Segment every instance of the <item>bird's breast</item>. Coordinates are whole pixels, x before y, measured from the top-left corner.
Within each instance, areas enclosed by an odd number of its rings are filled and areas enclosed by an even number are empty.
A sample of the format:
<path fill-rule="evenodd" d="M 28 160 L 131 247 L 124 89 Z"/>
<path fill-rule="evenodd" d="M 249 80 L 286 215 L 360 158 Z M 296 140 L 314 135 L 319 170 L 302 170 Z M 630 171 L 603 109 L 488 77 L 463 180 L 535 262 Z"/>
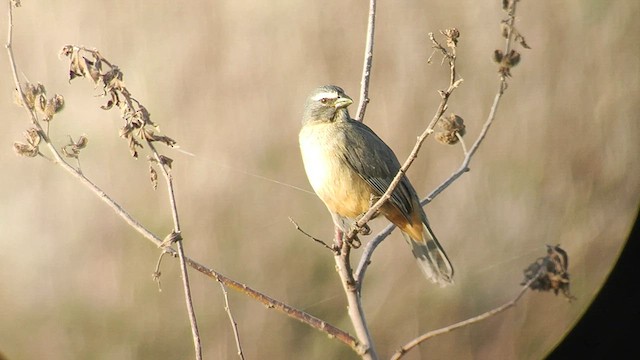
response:
<path fill-rule="evenodd" d="M 368 210 L 371 193 L 371 188 L 345 161 L 345 151 L 349 151 L 346 146 L 345 135 L 340 128 L 331 123 L 320 123 L 316 124 L 308 124 L 303 127 L 299 135 L 300 148 L 305 169 L 310 183 L 316 193 L 325 204 L 329 210 L 347 218 L 354 218 Z"/>

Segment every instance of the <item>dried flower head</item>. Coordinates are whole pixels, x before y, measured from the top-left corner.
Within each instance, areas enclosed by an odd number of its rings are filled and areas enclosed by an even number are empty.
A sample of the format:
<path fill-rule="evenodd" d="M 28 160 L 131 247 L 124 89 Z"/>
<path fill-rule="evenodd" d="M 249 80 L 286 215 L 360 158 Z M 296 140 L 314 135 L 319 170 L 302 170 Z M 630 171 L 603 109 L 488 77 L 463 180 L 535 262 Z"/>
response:
<path fill-rule="evenodd" d="M 529 286 L 532 290 L 543 291 L 552 291 L 557 295 L 560 291 L 570 302 L 576 298 L 569 292 L 570 283 L 568 269 L 568 254 L 559 245 L 553 246 L 547 245 L 547 256 L 539 258 L 524 270 L 524 274 L 525 278 L 520 285 L 525 285 L 530 282 Z"/>
<path fill-rule="evenodd" d="M 498 49 L 496 49 L 493 54 L 493 61 L 499 64 L 500 63 L 501 63 L 504 56 L 502 50 Z"/>
<path fill-rule="evenodd" d="M 457 44 L 460 33 L 458 29 L 456 28 L 448 28 L 450 29 L 441 30 L 440 33 L 446 37 L 447 45 L 450 48 L 455 48 Z"/>
<path fill-rule="evenodd" d="M 40 109 L 43 113 L 44 117 L 43 118 L 44 121 L 51 121 L 56 113 L 60 112 L 64 107 L 64 97 L 56 93 L 53 97 L 45 101 L 44 104 L 41 104 Z M 43 99 L 45 97 L 40 97 Z"/>
<path fill-rule="evenodd" d="M 36 105 L 40 106 L 41 98 L 43 98 L 46 93 L 45 86 L 39 83 L 37 84 L 26 83 L 22 91 L 25 100 L 27 104 L 27 108 L 34 109 Z M 17 105 L 21 107 L 24 106 L 23 100 L 20 95 L 17 89 L 15 89 L 14 96 L 14 100 Z"/>
<path fill-rule="evenodd" d="M 13 143 L 14 151 L 19 155 L 29 157 L 36 157 L 39 153 L 39 145 L 41 141 L 41 136 L 37 129 L 33 128 L 28 128 L 23 134 L 25 138 L 27 143 L 15 142 Z"/>
<path fill-rule="evenodd" d="M 77 77 L 86 77 L 91 79 L 95 85 L 102 87 L 103 93 L 108 99 L 105 105 L 101 106 L 102 109 L 107 110 L 117 107 L 121 110 L 121 115 L 125 123 L 119 131 L 119 136 L 126 140 L 130 151 L 133 157 L 137 158 L 139 149 L 143 147 L 144 142 L 161 142 L 169 146 L 173 146 L 177 143 L 168 136 L 158 135 L 159 128 L 151 119 L 148 111 L 139 101 L 134 98 L 126 87 L 123 80 L 124 75 L 117 66 L 111 63 L 97 51 L 71 45 L 67 45 L 61 50 L 61 54 L 70 59 L 69 70 L 70 81 Z"/>
<path fill-rule="evenodd" d="M 453 113 L 446 117 L 440 119 L 439 126 L 444 130 L 441 132 L 437 132 L 435 135 L 435 139 L 440 142 L 444 144 L 455 144 L 459 141 L 459 137 L 464 136 L 466 132 L 466 128 L 464 124 L 464 120 L 459 116 Z"/>
<path fill-rule="evenodd" d="M 152 161 L 150 161 L 149 164 L 149 170 L 150 180 L 152 184 L 154 190 L 157 190 L 158 182 L 158 176 L 157 172 L 154 167 Z"/>
<path fill-rule="evenodd" d="M 510 69 L 514 67 L 520 63 L 521 56 L 520 53 L 512 49 L 506 55 L 500 50 L 495 50 L 493 54 L 493 61 L 499 64 L 499 68 L 498 72 L 502 75 L 506 77 L 511 76 Z"/>
<path fill-rule="evenodd" d="M 39 152 L 37 147 L 34 147 L 30 145 L 19 142 L 14 142 L 13 147 L 15 152 L 19 155 L 29 157 L 33 157 L 37 156 Z"/>
<path fill-rule="evenodd" d="M 72 158 L 78 158 L 81 150 L 85 148 L 88 143 L 88 139 L 85 135 L 81 135 L 76 142 L 69 135 L 69 143 L 63 146 L 61 150 L 63 154 L 67 157 Z"/>
<path fill-rule="evenodd" d="M 41 139 L 41 137 L 37 129 L 35 128 L 28 128 L 24 133 L 24 135 L 29 145 L 33 146 L 34 147 L 38 147 L 40 143 Z"/>

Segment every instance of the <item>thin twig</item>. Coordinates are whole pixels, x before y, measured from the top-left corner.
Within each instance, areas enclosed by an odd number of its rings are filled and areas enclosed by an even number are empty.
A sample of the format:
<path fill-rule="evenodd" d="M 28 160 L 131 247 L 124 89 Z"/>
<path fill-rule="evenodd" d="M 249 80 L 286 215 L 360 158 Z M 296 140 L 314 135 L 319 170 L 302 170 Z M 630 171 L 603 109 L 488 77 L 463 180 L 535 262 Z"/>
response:
<path fill-rule="evenodd" d="M 500 101 L 508 85 L 506 80 L 506 76 L 503 73 L 500 78 L 498 90 L 495 96 L 488 116 L 479 135 L 469 151 L 465 151 L 465 157 L 459 168 L 446 180 L 426 197 L 421 203 L 422 207 L 427 204 L 463 174 L 469 170 L 469 164 L 473 156 L 485 138 L 495 118 Z M 501 306 L 477 316 L 443 328 L 429 332 L 415 339 L 401 347 L 391 358 L 393 360 L 399 359 L 411 349 L 423 342 L 431 338 L 481 321 L 497 314 L 515 305 L 518 300 L 522 297 L 531 284 L 539 275 L 529 280 L 514 299 Z M 364 278 L 364 274 L 371 261 L 371 257 L 375 249 L 395 228 L 394 224 L 390 224 L 365 246 L 356 274 L 356 278 L 361 287 Z M 509 18 L 507 23 L 509 26 L 509 31 L 505 48 L 507 53 L 511 46 L 513 37 L 512 32 L 513 22 L 515 18 L 515 2 L 513 2 L 509 12 Z"/>
<path fill-rule="evenodd" d="M 370 241 L 366 244 L 364 248 L 355 274 L 356 282 L 361 292 L 364 281 L 364 276 L 368 267 L 371 262 L 371 258 L 374 252 L 378 245 L 380 245 L 382 241 L 388 237 L 396 227 L 393 223 L 390 223 L 381 231 Z"/>
<path fill-rule="evenodd" d="M 316 329 L 321 331 L 347 345 L 357 352 L 360 352 L 360 344 L 356 339 L 346 332 L 316 317 L 270 297 L 243 284 L 229 278 L 213 270 L 186 257 L 187 264 L 198 271 L 223 284 L 228 288 L 238 291 L 263 304 L 268 308 L 277 310 Z M 173 250 L 169 248 L 166 250 Z"/>
<path fill-rule="evenodd" d="M 23 106 L 29 117 L 32 124 L 38 131 L 42 139 L 52 154 L 52 158 L 50 160 L 59 165 L 70 174 L 90 189 L 102 200 L 114 210 L 118 214 L 122 217 L 124 221 L 135 229 L 145 237 L 149 239 L 157 239 L 157 246 L 162 242 L 156 236 L 145 228 L 102 190 L 75 168 L 64 160 L 49 138 L 44 132 L 41 126 L 35 111 L 27 106 Z M 12 30 L 13 24 L 11 0 L 9 0 L 9 25 L 8 41 L 6 46 L 15 86 L 18 95 L 22 100 L 22 104 L 28 104 L 19 79 L 14 55 L 12 49 Z"/>
<path fill-rule="evenodd" d="M 457 79 L 456 75 L 455 66 L 456 55 L 454 46 L 451 53 L 445 52 L 450 65 L 450 81 L 447 90 L 443 90 L 439 91 L 441 97 L 441 101 L 431 121 L 425 130 L 418 138 L 416 144 L 385 192 L 377 201 L 356 223 L 353 229 L 347 234 L 346 238 L 351 239 L 357 234 L 358 229 L 362 227 L 373 218 L 383 204 L 388 200 L 395 189 L 402 179 L 408 169 L 416 158 L 426 138 L 432 133 L 435 126 L 446 110 L 448 106 L 448 101 L 451 94 L 459 85 L 463 79 Z M 430 35 L 431 40 L 439 46 L 431 34 Z"/>
<path fill-rule="evenodd" d="M 460 134 L 461 133 L 457 132 L 455 134 L 457 138 L 460 143 L 463 150 L 464 155 L 466 156 L 468 153 L 467 148 L 465 142 L 463 138 Z"/>
<path fill-rule="evenodd" d="M 160 281 L 161 276 L 161 272 L 160 267 L 161 269 L 161 263 L 163 258 L 166 253 L 165 251 L 161 252 L 156 265 L 155 270 L 152 275 L 154 281 L 158 282 L 157 283 L 158 289 L 160 293 L 162 291 L 161 280 Z"/>
<path fill-rule="evenodd" d="M 469 171 L 469 164 L 473 156 L 484 139 L 495 118 L 496 113 L 502 96 L 508 87 L 507 76 L 501 73 L 498 90 L 494 98 L 489 114 L 477 139 L 467 153 L 460 167 L 446 180 L 437 188 L 421 203 L 423 206 L 431 201 L 440 193 L 464 173 Z M 515 20 L 515 14 L 517 1 L 512 1 L 508 10 L 507 30 L 508 32 L 506 37 L 504 53 L 507 54 L 510 52 L 513 42 L 513 27 Z"/>
<path fill-rule="evenodd" d="M 515 306 L 516 304 L 529 288 L 532 282 L 537 279 L 537 276 L 531 279 L 524 285 L 515 298 L 500 306 L 491 310 L 474 317 L 468 319 L 448 326 L 446 327 L 428 332 L 412 340 L 397 350 L 391 358 L 391 360 L 397 360 L 401 358 L 409 351 L 419 345 L 423 342 L 439 335 L 479 322 L 504 311 L 511 307 Z"/>
<path fill-rule="evenodd" d="M 294 221 L 290 216 L 289 218 L 290 222 L 292 222 L 296 229 L 296 230 L 301 231 L 300 232 L 321 245 L 335 253 L 339 253 L 339 248 L 336 246 L 331 246 L 329 245 L 324 241 L 320 239 L 316 238 L 305 231 L 300 227 L 296 221 Z"/>
<path fill-rule="evenodd" d="M 418 138 L 416 144 L 385 192 L 369 210 L 357 221 L 353 229 L 347 234 L 346 239 L 352 239 L 357 234 L 358 230 L 374 217 L 380 208 L 389 198 L 402 179 L 408 169 L 416 158 L 426 138 L 432 133 L 435 126 L 446 110 L 448 106 L 448 101 L 451 94 L 459 85 L 463 79 L 456 79 L 455 62 L 456 58 L 455 53 L 455 47 L 452 47 L 452 52 L 447 54 L 450 66 L 450 82 L 447 90 L 439 91 L 441 97 L 441 101 L 433 118 L 423 133 Z"/>
<path fill-rule="evenodd" d="M 173 184 L 173 178 L 169 172 L 168 167 L 163 161 L 157 150 L 151 141 L 146 141 L 162 172 L 166 182 L 170 203 L 174 226 L 173 234 L 176 234 L 177 241 L 176 242 L 183 284 L 183 289 L 185 296 L 185 301 L 192 332 L 194 347 L 197 360 L 202 360 L 202 349 L 198 326 L 191 293 L 188 272 L 184 252 L 183 243 L 181 235 L 181 230 L 175 196 L 175 190 Z"/>
<path fill-rule="evenodd" d="M 335 252 L 334 257 L 336 268 L 340 277 L 345 293 L 348 305 L 348 314 L 360 343 L 358 353 L 363 359 L 372 360 L 377 360 L 378 358 L 367 324 L 362 306 L 360 293 L 358 284 L 354 278 L 354 274 L 350 262 L 350 258 L 351 240 L 355 239 L 357 229 L 347 237 L 344 237 L 345 233 L 336 226 L 335 230 L 335 246 L 339 251 Z M 370 0 L 365 47 L 364 61 L 362 75 L 360 97 L 360 101 L 357 112 L 356 120 L 361 122 L 364 120 L 364 116 L 369 99 L 368 94 L 373 56 L 374 36 L 375 30 L 376 0 Z"/>
<path fill-rule="evenodd" d="M 234 318 L 231 311 L 229 303 L 228 294 L 224 285 L 220 282 L 220 286 L 224 296 L 225 304 L 225 311 L 228 315 L 233 331 L 237 349 L 237 353 L 240 359 L 244 360 L 244 356 L 240 340 L 237 323 Z"/>
<path fill-rule="evenodd" d="M 430 202 L 439 194 L 465 173 L 469 171 L 469 165 L 473 156 L 476 152 L 488 133 L 489 129 L 493 123 L 502 96 L 507 87 L 506 81 L 503 77 L 500 81 L 498 90 L 495 96 L 488 116 L 478 137 L 466 155 L 458 169 L 448 178 L 428 195 L 421 203 L 424 206 Z"/>
<path fill-rule="evenodd" d="M 361 122 L 363 121 L 367 105 L 370 101 L 368 94 L 371 71 L 372 65 L 375 27 L 376 5 L 376 0 L 370 0 L 368 20 L 363 69 L 361 83 L 360 98 L 359 107 L 358 105 L 356 120 Z"/>
<path fill-rule="evenodd" d="M 185 261 L 187 265 L 218 282 L 263 304 L 268 308 L 276 310 L 290 317 L 300 321 L 344 343 L 356 351 L 360 348 L 357 340 L 346 332 L 316 317 L 270 297 L 241 283 L 231 279 L 185 256 Z M 146 239 L 152 242 L 155 246 L 160 247 L 163 243 L 162 239 L 147 229 L 87 177 L 65 161 L 42 129 L 35 112 L 25 106 L 28 117 L 34 127 L 38 130 L 42 140 L 50 151 L 53 157 L 51 160 L 86 187 L 108 206 L 130 226 Z M 6 47 L 16 90 L 23 104 L 27 103 L 18 75 L 15 59 L 12 49 L 12 33 L 13 21 L 11 0 L 9 0 L 9 10 L 8 39 Z M 170 247 L 165 247 L 164 251 L 173 257 L 177 257 L 177 251 Z"/>
<path fill-rule="evenodd" d="M 498 90 L 495 96 L 488 116 L 478 137 L 466 155 L 458 169 L 452 174 L 440 185 L 435 189 L 425 198 L 420 202 L 423 207 L 430 202 L 444 190 L 447 188 L 465 173 L 469 171 L 469 165 L 474 155 L 485 138 L 493 122 L 501 99 L 507 86 L 505 79 L 501 79 Z M 361 286 L 367 268 L 371 261 L 371 257 L 374 251 L 383 240 L 390 235 L 395 228 L 394 224 L 390 224 L 384 229 L 372 240 L 365 246 L 360 262 L 357 268 L 356 277 L 360 286 Z"/>
<path fill-rule="evenodd" d="M 469 165 L 473 157 L 481 144 L 484 140 L 490 128 L 493 123 L 502 97 L 508 86 L 505 75 L 500 76 L 498 88 L 486 120 L 483 125 L 482 130 L 469 150 L 463 145 L 465 156 L 459 168 L 453 173 L 440 185 L 421 201 L 421 205 L 424 206 L 430 202 L 465 173 L 469 171 Z M 386 237 L 388 237 L 395 228 L 394 224 L 390 224 L 378 234 L 378 235 L 365 246 L 356 273 L 357 283 L 361 286 L 367 269 L 374 251 Z M 510 49 L 512 40 L 511 32 L 506 43 L 505 49 Z M 511 12 L 508 24 L 512 27 L 515 12 Z M 455 76 L 450 76 L 450 85 L 456 83 Z M 437 115 L 443 107 L 442 106 L 445 98 L 443 98 L 436 114 Z M 451 73 L 455 70 L 455 66 L 451 65 L 450 69 Z"/>
<path fill-rule="evenodd" d="M 334 256 L 337 271 L 340 277 L 345 293 L 348 305 L 348 314 L 360 343 L 357 353 L 365 360 L 376 360 L 378 357 L 367 324 L 362 306 L 360 292 L 353 276 L 353 271 L 350 264 L 350 253 L 351 247 L 347 241 L 342 241 L 341 237 L 345 234 L 342 231 L 336 228 L 336 243 L 342 243 L 341 251 Z"/>

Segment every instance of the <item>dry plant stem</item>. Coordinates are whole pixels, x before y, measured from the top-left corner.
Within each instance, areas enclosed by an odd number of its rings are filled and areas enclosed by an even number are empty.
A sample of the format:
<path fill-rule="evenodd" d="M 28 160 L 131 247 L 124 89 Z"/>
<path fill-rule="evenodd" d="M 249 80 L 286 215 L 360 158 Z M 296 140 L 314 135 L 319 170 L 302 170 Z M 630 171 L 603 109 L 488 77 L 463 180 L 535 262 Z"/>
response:
<path fill-rule="evenodd" d="M 187 264 L 198 271 L 223 284 L 227 287 L 244 294 L 257 301 L 263 304 L 268 308 L 277 310 L 312 327 L 325 333 L 330 337 L 335 338 L 352 348 L 354 351 L 358 352 L 360 347 L 358 341 L 346 332 L 314 316 L 274 299 L 243 284 L 229 278 L 186 257 Z M 172 255 L 176 253 L 169 249 Z"/>
<path fill-rule="evenodd" d="M 142 226 L 139 222 L 132 217 L 118 204 L 114 201 L 103 191 L 87 178 L 78 170 L 64 160 L 42 128 L 34 110 L 24 107 L 27 112 L 32 125 L 36 128 L 44 142 L 52 154 L 52 158 L 50 160 L 59 165 L 65 170 L 90 189 L 102 200 L 121 216 L 125 222 L 141 233 L 145 237 L 151 239 L 157 239 L 157 246 L 162 242 L 155 235 Z M 17 92 L 23 104 L 27 104 L 26 98 L 21 86 L 13 53 L 12 46 L 12 28 L 13 30 L 12 4 L 11 0 L 9 0 L 9 11 L 8 38 L 6 46 L 15 86 Z"/>
<path fill-rule="evenodd" d="M 337 245 L 333 247 L 324 242 L 324 241 L 313 236 L 308 233 L 301 228 L 296 221 L 294 221 L 290 216 L 289 218 L 290 222 L 292 222 L 296 229 L 297 230 L 314 241 L 320 244 L 327 249 L 330 250 L 335 253 L 339 252 L 339 248 Z"/>
<path fill-rule="evenodd" d="M 433 133 L 433 129 L 446 110 L 448 105 L 449 98 L 453 91 L 460 85 L 461 79 L 456 79 L 455 60 L 455 48 L 453 47 L 451 55 L 448 56 L 450 67 L 450 83 L 446 91 L 440 91 L 441 101 L 433 118 L 425 130 L 417 139 L 417 141 L 409 156 L 403 164 L 386 191 L 378 200 L 357 222 L 353 229 L 347 235 L 347 239 L 352 239 L 357 233 L 359 228 L 365 225 L 377 212 L 384 203 L 388 200 L 406 172 L 416 158 L 424 142 L 429 135 Z M 437 43 L 430 33 L 433 43 Z"/>
<path fill-rule="evenodd" d="M 195 352 L 197 360 L 202 360 L 202 349 L 197 322 L 197 320 L 193 305 L 187 267 L 185 259 L 183 244 L 181 235 L 176 243 L 183 283 L 183 290 L 185 294 L 185 300 L 193 338 Z M 157 161 L 165 179 L 167 186 L 174 226 L 174 234 L 180 235 L 181 231 L 172 177 L 152 142 L 146 141 L 154 157 Z"/>
<path fill-rule="evenodd" d="M 229 303 L 228 294 L 224 285 L 220 282 L 220 286 L 224 296 L 225 304 L 225 310 L 228 315 L 234 334 L 234 338 L 236 343 L 237 351 L 238 355 L 241 360 L 244 360 L 244 356 L 240 340 L 237 324 L 231 312 Z"/>
<path fill-rule="evenodd" d="M 513 40 L 513 33 L 514 35 L 513 26 L 514 26 L 516 9 L 518 0 L 513 0 L 510 4 L 508 11 L 508 16 L 507 25 L 508 32 L 505 41 L 505 47 L 504 54 L 508 54 L 512 48 Z"/>
<path fill-rule="evenodd" d="M 368 20 L 366 40 L 363 70 L 361 82 L 360 99 L 356 119 L 361 122 L 363 121 L 366 108 L 370 100 L 368 96 L 369 84 L 372 65 L 374 40 L 376 8 L 376 0 L 370 0 Z"/>
<path fill-rule="evenodd" d="M 506 77 L 502 75 L 499 82 L 499 87 L 494 99 L 489 113 L 481 131 L 471 148 L 467 152 L 465 149 L 465 157 L 459 168 L 447 179 L 427 196 L 421 203 L 422 206 L 426 205 L 464 173 L 469 171 L 469 164 L 472 158 L 485 138 L 494 120 L 502 97 L 507 87 Z M 477 316 L 443 328 L 426 333 L 406 344 L 392 356 L 392 360 L 399 359 L 407 352 L 418 345 L 422 342 L 434 337 L 454 330 L 459 328 L 473 324 L 495 315 L 515 305 L 518 300 L 522 297 L 531 284 L 538 277 L 534 277 L 525 284 L 520 292 L 513 300 L 501 306 Z M 375 248 L 396 228 L 392 223 L 384 229 L 371 241 L 366 245 L 355 276 L 360 287 L 362 283 L 367 268 L 371 261 L 371 257 Z M 512 28 L 515 17 L 515 1 L 510 9 L 508 22 L 509 30 L 505 46 L 506 52 L 510 50 L 513 38 L 512 33 Z"/>
<path fill-rule="evenodd" d="M 364 277 L 367 269 L 371 262 L 371 258 L 374 252 L 378 245 L 391 234 L 396 227 L 393 223 L 391 223 L 377 234 L 374 239 L 368 242 L 365 246 L 357 268 L 355 273 L 356 283 L 358 287 L 358 291 L 361 292 L 364 281 Z"/>
<path fill-rule="evenodd" d="M 421 205 L 424 206 L 433 200 L 433 199 L 465 173 L 469 171 L 469 165 L 472 158 L 485 138 L 493 122 L 503 94 L 507 87 L 506 78 L 500 78 L 499 88 L 495 96 L 488 116 L 478 137 L 468 151 L 459 168 L 440 185 L 429 194 L 425 199 L 421 201 Z M 390 224 L 384 229 L 372 240 L 366 244 L 356 272 L 357 283 L 361 288 L 366 270 L 371 261 L 371 257 L 374 251 L 383 240 L 390 235 L 395 228 L 394 224 Z"/>
<path fill-rule="evenodd" d="M 379 359 L 378 358 L 365 318 L 364 311 L 362 307 L 360 292 L 353 276 L 353 271 L 350 264 L 350 251 L 351 247 L 348 242 L 342 240 L 343 232 L 336 228 L 336 243 L 342 243 L 341 251 L 335 254 L 336 269 L 340 277 L 345 293 L 347 301 L 348 314 L 360 343 L 357 353 L 364 359 L 373 360 Z"/>
<path fill-rule="evenodd" d="M 218 282 L 263 304 L 268 308 L 277 310 L 281 312 L 337 339 L 358 352 L 358 341 L 346 332 L 330 324 L 307 313 L 274 299 L 239 282 L 233 280 L 185 256 L 185 261 L 187 265 Z M 52 154 L 52 161 L 84 185 L 106 204 L 131 227 L 156 246 L 161 246 L 163 240 L 148 230 L 101 189 L 76 169 L 64 160 L 43 130 L 34 111 L 28 108 L 24 107 L 32 124 L 38 131 L 43 141 Z M 27 104 L 18 76 L 15 60 L 12 49 L 12 8 L 11 1 L 9 1 L 9 9 L 8 40 L 6 46 L 15 86 L 23 104 Z M 167 254 L 176 257 L 178 252 L 170 247 L 163 249 Z"/>
<path fill-rule="evenodd" d="M 336 263 L 336 267 L 344 289 L 348 305 L 348 314 L 360 343 L 357 352 L 364 359 L 378 360 L 378 357 L 366 322 L 359 291 L 360 287 L 354 278 L 352 268 L 350 262 L 350 245 L 349 241 L 343 241 L 345 234 L 336 227 L 335 247 L 341 251 L 335 253 L 334 258 Z M 369 85 L 372 65 L 375 27 L 376 5 L 376 0 L 370 0 L 364 58 L 364 62 L 361 82 L 360 101 L 358 108 L 356 120 L 362 122 L 365 114 L 366 108 L 370 100 L 368 96 Z M 347 239 L 352 239 L 356 232 L 349 235 Z"/>
<path fill-rule="evenodd" d="M 352 239 L 357 233 L 359 228 L 365 225 L 377 212 L 384 203 L 391 198 L 391 195 L 402 179 L 402 178 L 418 155 L 423 143 L 432 132 L 441 117 L 447 109 L 449 98 L 453 92 L 461 83 L 463 79 L 456 79 L 456 63 L 455 46 L 448 55 L 450 75 L 449 82 L 449 87 L 445 91 L 440 91 L 441 100 L 437 110 L 426 129 L 418 138 L 409 156 L 405 161 L 385 192 L 378 200 L 358 221 L 352 230 L 347 235 L 347 239 Z M 430 36 L 432 41 L 437 44 L 431 33 Z M 364 260 L 370 260 L 363 257 L 361 260 L 361 265 Z"/>
<path fill-rule="evenodd" d="M 465 173 L 469 171 L 469 164 L 473 156 L 486 136 L 494 120 L 502 96 L 507 87 L 506 79 L 501 78 L 498 91 L 495 96 L 488 116 L 478 137 L 472 146 L 468 151 L 463 161 L 457 170 L 448 178 L 425 198 L 421 203 L 423 206 L 430 202 L 445 189 L 461 176 Z"/>
<path fill-rule="evenodd" d="M 472 158 L 485 138 L 494 120 L 502 97 L 508 86 L 505 77 L 501 76 L 499 82 L 499 86 L 490 109 L 490 111 L 476 140 L 468 151 L 465 148 L 465 157 L 457 170 L 452 174 L 440 185 L 429 194 L 425 199 L 420 202 L 423 207 L 430 202 L 438 195 L 465 173 L 469 171 L 469 165 Z M 356 273 L 357 284 L 361 289 L 366 270 L 371 262 L 371 258 L 378 245 L 387 237 L 388 237 L 395 228 L 394 224 L 389 224 L 386 228 L 381 231 L 374 239 L 367 243 L 363 251 Z M 509 15 L 509 32 L 505 46 L 506 53 L 510 50 L 513 38 L 511 29 L 515 16 L 515 2 Z M 437 115 L 442 109 L 442 114 L 446 109 L 446 104 L 444 96 L 436 114 Z M 450 85 L 455 83 L 455 77 L 452 75 L 450 79 Z M 452 74 L 454 74 L 455 66 L 452 65 L 450 69 Z M 433 122 L 438 119 L 434 116 Z"/>
<path fill-rule="evenodd" d="M 495 118 L 496 113 L 501 99 L 508 86 L 505 75 L 501 75 L 498 90 L 494 98 L 489 114 L 477 139 L 467 153 L 460 167 L 446 180 L 431 193 L 426 198 L 421 204 L 424 206 L 431 201 L 458 178 L 463 174 L 470 170 L 468 166 L 472 157 L 478 149 L 485 137 Z M 505 41 L 505 46 L 504 53 L 508 53 L 511 49 L 513 41 L 513 27 L 515 19 L 515 13 L 517 1 L 514 1 L 509 10 L 507 23 L 508 25 L 508 34 Z"/>
<path fill-rule="evenodd" d="M 516 305 L 516 304 L 526 292 L 533 281 L 538 277 L 534 277 L 525 284 L 515 298 L 508 302 L 498 307 L 479 315 L 457 323 L 450 325 L 446 327 L 428 332 L 412 340 L 403 346 L 397 351 L 394 354 L 391 358 L 391 360 L 396 360 L 401 358 L 409 351 L 425 341 L 442 334 L 479 322 L 504 311 Z"/>

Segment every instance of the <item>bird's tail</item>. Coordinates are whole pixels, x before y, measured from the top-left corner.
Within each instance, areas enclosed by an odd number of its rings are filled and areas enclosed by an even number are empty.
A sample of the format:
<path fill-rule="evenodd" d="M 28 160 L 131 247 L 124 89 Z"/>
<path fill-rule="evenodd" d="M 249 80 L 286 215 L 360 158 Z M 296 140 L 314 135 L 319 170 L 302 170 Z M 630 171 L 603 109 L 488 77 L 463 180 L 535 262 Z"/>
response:
<path fill-rule="evenodd" d="M 405 239 L 411 246 L 413 254 L 418 262 L 420 268 L 427 278 L 433 282 L 443 287 L 447 285 L 453 284 L 453 278 L 454 270 L 444 250 L 438 242 L 435 236 L 428 225 L 423 224 L 423 231 L 422 238 L 424 241 L 415 240 L 409 234 L 402 232 Z"/>

